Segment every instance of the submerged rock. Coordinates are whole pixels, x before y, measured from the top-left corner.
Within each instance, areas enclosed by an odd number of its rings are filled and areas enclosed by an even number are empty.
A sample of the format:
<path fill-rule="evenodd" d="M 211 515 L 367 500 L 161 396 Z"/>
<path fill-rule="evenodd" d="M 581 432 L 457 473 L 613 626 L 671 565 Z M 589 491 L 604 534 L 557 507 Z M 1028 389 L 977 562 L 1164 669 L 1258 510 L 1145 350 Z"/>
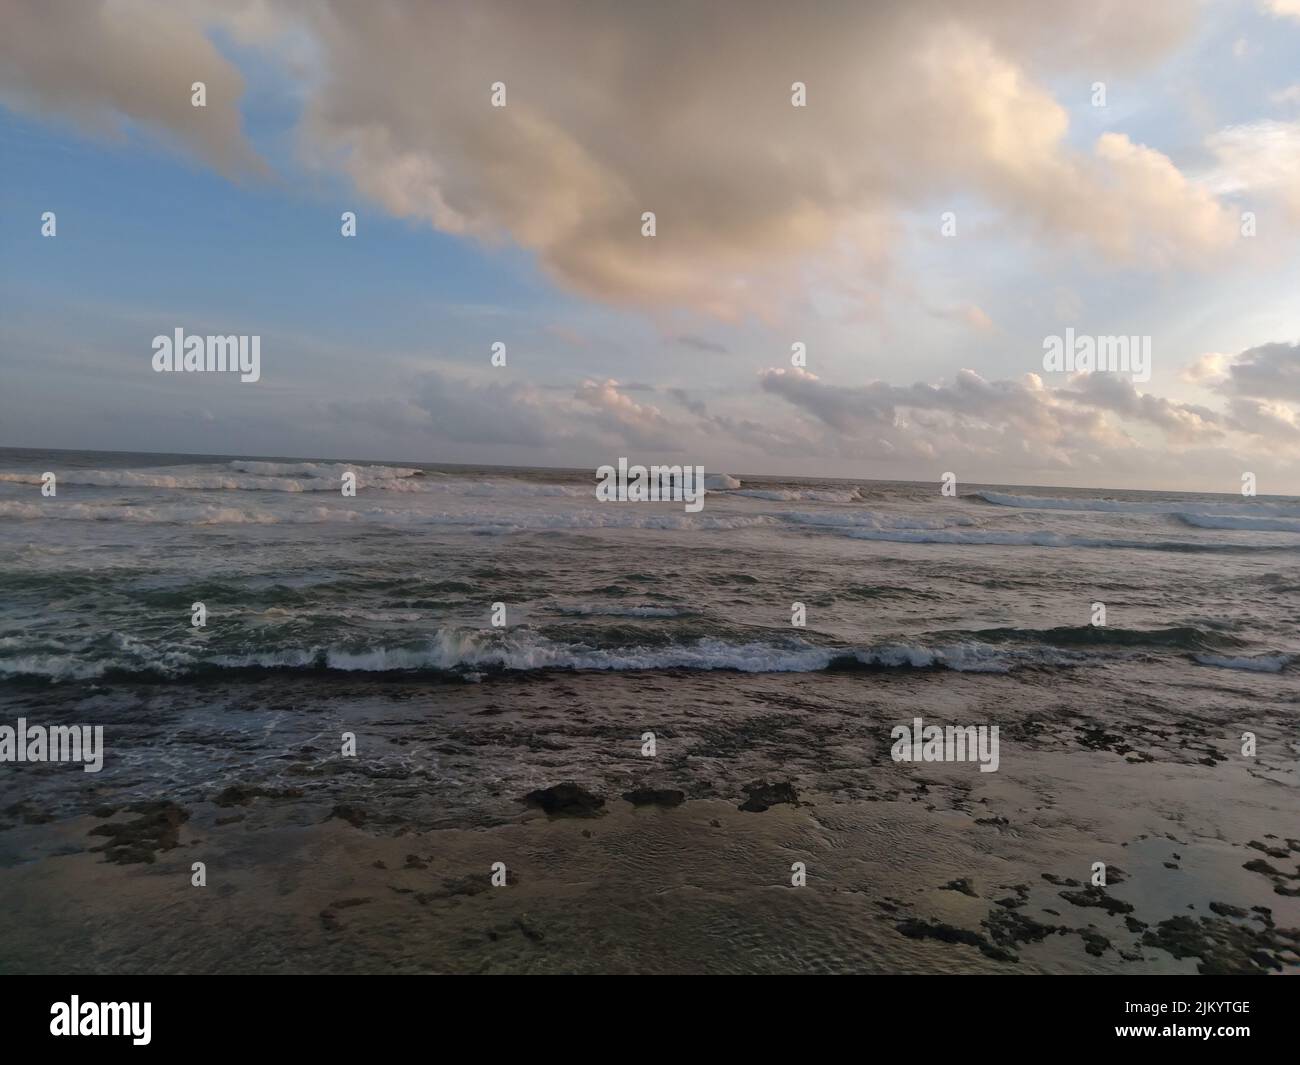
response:
<path fill-rule="evenodd" d="M 335 819 L 341 819 L 358 828 L 366 822 L 368 816 L 365 810 L 358 806 L 351 804 L 336 804 L 326 820 Z"/>
<path fill-rule="evenodd" d="M 91 830 L 89 834 L 109 837 L 109 841 L 96 850 L 104 851 L 107 861 L 121 864 L 154 863 L 156 851 L 172 849 L 179 845 L 179 829 L 190 817 L 189 812 L 169 800 L 134 804 L 129 810 L 139 815 L 129 822 L 102 824 Z"/>
<path fill-rule="evenodd" d="M 219 807 L 241 806 L 250 804 L 257 797 L 275 798 L 300 798 L 305 793 L 299 788 L 288 788 L 280 789 L 259 787 L 261 786 L 236 784 L 223 789 L 212 801 Z"/>
<path fill-rule="evenodd" d="M 741 811 L 762 812 L 777 804 L 787 803 L 795 806 L 799 805 L 797 792 L 791 784 L 785 782 L 769 783 L 765 781 L 758 781 L 745 786 L 748 797 L 739 807 Z"/>
<path fill-rule="evenodd" d="M 564 782 L 547 788 L 535 790 L 525 795 L 521 801 L 530 806 L 538 807 L 549 815 L 558 816 L 595 816 L 605 806 L 605 799 L 572 782 Z"/>
<path fill-rule="evenodd" d="M 642 788 L 623 793 L 622 798 L 636 806 L 653 805 L 667 807 L 674 807 L 682 804 L 685 800 L 685 795 L 683 791 L 675 789 L 663 789 Z"/>

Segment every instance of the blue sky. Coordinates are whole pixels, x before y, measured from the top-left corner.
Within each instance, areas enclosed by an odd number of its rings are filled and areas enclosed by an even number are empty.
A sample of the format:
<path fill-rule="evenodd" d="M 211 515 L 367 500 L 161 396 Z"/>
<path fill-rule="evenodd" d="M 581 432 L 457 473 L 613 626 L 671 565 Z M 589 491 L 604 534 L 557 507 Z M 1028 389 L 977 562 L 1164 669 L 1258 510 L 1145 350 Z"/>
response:
<path fill-rule="evenodd" d="M 0 366 L 0 445 L 580 466 L 664 457 L 737 472 L 934 479 L 950 468 L 969 481 L 1233 490 L 1240 471 L 1258 469 L 1263 491 L 1300 492 L 1300 261 L 1300 87 L 1300 19 L 1284 1 L 1161 5 L 1127 21 L 1122 5 L 919 4 L 871 18 L 832 5 L 763 22 L 727 5 L 652 15 L 610 4 L 593 27 L 578 8 L 483 4 L 476 23 L 424 5 L 387 4 L 367 23 L 344 4 L 326 15 L 272 2 L 193 3 L 171 8 L 108 0 L 97 17 L 58 24 L 24 2 L 0 65 Z M 1043 373 L 1043 339 L 1069 326 L 1082 334 L 1151 336 L 1154 366 L 1148 382 L 1072 380 Z M 218 375 L 152 373 L 150 339 L 174 330 L 262 336 L 262 379 L 254 385 Z M 791 70 L 810 86 L 807 110 L 789 107 Z M 488 84 L 499 76 L 513 93 L 500 113 L 488 105 Z M 209 84 L 208 108 L 189 108 L 189 83 Z M 640 236 L 640 207 L 657 211 L 659 233 Z M 1257 212 L 1257 236 L 1235 232 L 1242 210 Z M 358 213 L 358 236 L 339 235 L 343 210 Z M 493 341 L 508 345 L 507 367 L 488 364 Z M 941 212 L 956 212 L 957 237 L 940 235 Z M 42 212 L 57 213 L 57 237 L 41 236 Z M 790 365 L 792 342 L 807 344 L 807 366 Z M 1106 82 L 1107 107 L 1091 105 L 1093 82 Z"/>

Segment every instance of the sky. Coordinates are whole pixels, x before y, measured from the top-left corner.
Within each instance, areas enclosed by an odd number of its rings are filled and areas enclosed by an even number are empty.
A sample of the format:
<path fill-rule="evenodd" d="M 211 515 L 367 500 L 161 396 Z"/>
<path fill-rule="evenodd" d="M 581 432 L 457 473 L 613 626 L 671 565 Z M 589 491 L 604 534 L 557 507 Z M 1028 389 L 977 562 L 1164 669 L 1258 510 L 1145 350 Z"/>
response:
<path fill-rule="evenodd" d="M 0 0 L 0 446 L 580 467 L 630 462 L 700 464 L 712 472 L 993 483 L 1236 492 L 1251 472 L 1261 494 L 1300 494 L 1300 0 L 811 2 L 417 3 L 272 0 Z M 154 336 L 185 333 L 260 336 L 261 376 L 154 372 Z M 1045 369 L 1045 343 L 1072 334 L 1147 338 L 1148 375 Z M 343 212 L 356 214 L 356 236 L 343 236 Z"/>

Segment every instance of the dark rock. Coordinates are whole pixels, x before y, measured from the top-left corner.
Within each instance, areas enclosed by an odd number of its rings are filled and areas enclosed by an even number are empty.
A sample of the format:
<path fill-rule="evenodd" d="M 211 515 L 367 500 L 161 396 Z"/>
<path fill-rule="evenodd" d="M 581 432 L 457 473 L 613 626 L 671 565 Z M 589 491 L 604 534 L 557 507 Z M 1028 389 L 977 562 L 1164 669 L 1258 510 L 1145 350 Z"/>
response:
<path fill-rule="evenodd" d="M 1111 945 L 1110 941 L 1104 936 L 1090 929 L 1077 929 L 1078 934 L 1084 939 L 1086 952 L 1094 956 L 1101 956 Z"/>
<path fill-rule="evenodd" d="M 1180 915 L 1161 922 L 1143 935 L 1142 944 L 1162 948 L 1177 958 L 1200 957 L 1198 972 L 1208 975 L 1262 974 L 1279 967 L 1277 954 L 1286 951 L 1294 951 L 1300 943 L 1300 930 L 1266 928 L 1260 929 L 1221 917 L 1202 917 L 1198 920 Z"/>
<path fill-rule="evenodd" d="M 1018 961 L 1017 955 L 993 943 L 982 934 L 942 923 L 910 918 L 896 925 L 896 930 L 906 937 L 914 939 L 930 938 L 949 943 L 958 943 L 976 947 L 985 955 L 995 960 L 1013 962 Z"/>
<path fill-rule="evenodd" d="M 941 890 L 950 890 L 958 892 L 973 898 L 979 897 L 975 891 L 969 879 L 965 878 L 960 878 L 949 882 L 942 886 Z"/>
<path fill-rule="evenodd" d="M 344 803 L 335 805 L 327 819 L 341 819 L 354 826 L 360 828 L 367 820 L 368 816 L 365 810 L 358 806 Z"/>
<path fill-rule="evenodd" d="M 685 793 L 676 789 L 664 789 L 640 788 L 622 794 L 622 799 L 636 806 L 653 805 L 664 807 L 676 807 L 685 801 Z"/>
<path fill-rule="evenodd" d="M 107 836 L 110 841 L 95 850 L 103 850 L 107 861 L 121 864 L 154 863 L 156 851 L 172 849 L 179 845 L 179 829 L 190 817 L 189 812 L 169 800 L 134 804 L 129 809 L 139 815 L 131 821 L 99 825 L 90 831 L 90 835 Z"/>
<path fill-rule="evenodd" d="M 534 942 L 541 942 L 544 938 L 544 934 L 528 922 L 525 917 L 522 916 L 515 919 L 515 924 L 527 939 Z"/>
<path fill-rule="evenodd" d="M 798 795 L 793 785 L 784 782 L 770 783 L 763 781 L 758 781 L 745 786 L 748 797 L 738 808 L 743 811 L 762 812 L 775 805 L 784 803 L 799 806 Z"/>
<path fill-rule="evenodd" d="M 1112 915 L 1132 913 L 1134 907 L 1130 904 L 1109 896 L 1104 889 L 1090 885 L 1080 891 L 1074 892 L 1060 892 L 1060 897 L 1077 906 L 1100 908 Z"/>
<path fill-rule="evenodd" d="M 1002 910 L 993 912 L 981 923 L 989 930 L 991 938 L 999 945 L 1010 948 L 1017 944 L 1040 941 L 1053 933 L 1067 931 L 1060 926 L 1040 923 L 1022 914 Z"/>
<path fill-rule="evenodd" d="M 540 808 L 550 816 L 595 816 L 603 810 L 605 799 L 572 782 L 564 782 L 554 786 L 529 792 L 521 801 L 528 805 Z"/>

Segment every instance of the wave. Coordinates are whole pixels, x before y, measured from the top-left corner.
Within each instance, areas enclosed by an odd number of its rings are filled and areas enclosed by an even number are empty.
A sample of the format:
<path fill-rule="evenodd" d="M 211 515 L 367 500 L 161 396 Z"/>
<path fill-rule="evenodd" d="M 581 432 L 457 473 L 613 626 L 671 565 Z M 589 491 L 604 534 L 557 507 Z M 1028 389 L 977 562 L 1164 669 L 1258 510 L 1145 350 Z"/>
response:
<path fill-rule="evenodd" d="M 997 628 L 976 630 L 963 635 L 988 643 L 1023 642 L 1060 647 L 1096 647 L 1103 646 L 1148 647 L 1201 651 L 1242 646 L 1243 641 L 1226 633 L 1189 626 L 1176 626 L 1150 630 L 1132 629 L 1114 626 L 1057 626 L 1049 629 Z"/>
<path fill-rule="evenodd" d="M 860 501 L 862 497 L 857 489 L 843 491 L 815 489 L 742 489 L 730 493 L 736 496 L 779 502 L 794 502 L 803 501 L 837 503 L 847 503 Z"/>
<path fill-rule="evenodd" d="M 335 522 L 369 522 L 406 526 L 452 526 L 489 534 L 610 528 L 648 529 L 732 530 L 774 524 L 776 519 L 762 515 L 717 516 L 702 514 L 669 513 L 613 506 L 604 509 L 549 512 L 438 511 L 426 512 L 377 507 L 357 508 L 316 506 L 289 512 L 212 504 L 180 504 L 134 505 L 66 502 L 62 500 L 39 503 L 0 500 L 0 517 L 34 520 L 53 518 L 93 521 L 118 521 L 149 524 L 236 525 L 313 524 Z"/>
<path fill-rule="evenodd" d="M 992 504 L 1011 508 L 1157 515 L 1228 515 L 1282 517 L 1300 517 L 1300 505 L 1257 502 L 1229 503 L 1225 502 L 1195 501 L 1142 502 L 1101 499 L 1086 499 L 1014 495 L 991 491 L 974 492 L 974 496 Z"/>
<path fill-rule="evenodd" d="M 834 528 L 864 528 L 884 530 L 939 530 L 957 526 L 970 527 L 979 524 L 972 516 L 963 514 L 950 514 L 940 518 L 923 518 L 901 515 L 892 515 L 860 510 L 848 512 L 783 511 L 775 512 L 773 516 L 793 523 Z"/>
<path fill-rule="evenodd" d="M 177 466 L 140 470 L 69 470 L 58 473 L 58 484 L 82 487 L 128 488 L 201 491 L 235 491 L 291 493 L 340 492 L 344 472 L 356 474 L 358 493 L 367 490 L 457 496 L 502 496 L 592 498 L 593 490 L 571 485 L 500 478 L 482 480 L 426 474 L 417 469 L 355 464 L 321 463 L 282 464 L 239 460 L 229 463 L 229 471 L 218 467 Z M 42 483 L 41 473 L 0 472 L 0 482 L 37 485 Z"/>
<path fill-rule="evenodd" d="M 423 471 L 415 468 L 392 467 L 379 465 L 363 465 L 336 463 L 320 463 L 314 462 L 282 463 L 248 460 L 236 460 L 229 463 L 232 469 L 260 476 L 279 477 L 303 477 L 329 479 L 337 483 L 344 472 L 361 470 L 371 479 L 381 480 L 407 478 L 422 475 Z"/>
<path fill-rule="evenodd" d="M 1282 671 L 1294 660 L 1294 656 L 1284 654 L 1253 656 L 1225 656 L 1205 654 L 1198 654 L 1193 657 L 1197 664 L 1221 668 L 1255 672 L 1278 673 Z"/>
<path fill-rule="evenodd" d="M 1300 533 L 1300 520 L 1265 517 L 1261 518 L 1241 516 L 1223 516 L 1193 513 L 1179 513 L 1175 516 L 1189 526 L 1214 530 L 1241 530 L 1291 532 Z"/>
<path fill-rule="evenodd" d="M 1300 545 L 1254 544 L 1212 541 L 1177 541 L 1076 536 L 1045 531 L 965 530 L 940 529 L 930 530 L 846 528 L 843 535 L 858 539 L 924 544 L 1018 546 L 1059 548 L 1126 549 L 1179 552 L 1286 551 L 1300 550 Z"/>
<path fill-rule="evenodd" d="M 933 646 L 901 643 L 859 648 L 815 645 L 796 638 L 777 641 L 730 641 L 710 636 L 654 647 L 635 645 L 599 649 L 579 642 L 555 640 L 530 630 L 502 633 L 452 628 L 440 630 L 426 643 L 410 646 L 318 646 L 228 654 L 205 653 L 180 646 L 154 650 L 137 639 L 116 639 L 111 655 L 91 658 L 73 653 L 0 656 L 0 677 L 61 681 L 124 677 L 171 679 L 225 671 L 266 670 L 303 670 L 353 672 L 428 672 L 475 680 L 484 671 L 512 672 L 550 670 L 599 671 L 681 670 L 767 673 L 889 669 L 945 669 L 963 672 L 1005 673 L 1017 666 L 1073 665 L 1072 659 L 1042 651 L 1005 651 L 975 642 Z"/>
<path fill-rule="evenodd" d="M 582 617 L 614 617 L 637 618 L 655 618 L 659 619 L 692 617 L 698 612 L 680 608 L 648 605 L 626 606 L 616 606 L 581 604 L 574 606 L 562 606 L 555 608 L 555 612 L 563 616 Z"/>

